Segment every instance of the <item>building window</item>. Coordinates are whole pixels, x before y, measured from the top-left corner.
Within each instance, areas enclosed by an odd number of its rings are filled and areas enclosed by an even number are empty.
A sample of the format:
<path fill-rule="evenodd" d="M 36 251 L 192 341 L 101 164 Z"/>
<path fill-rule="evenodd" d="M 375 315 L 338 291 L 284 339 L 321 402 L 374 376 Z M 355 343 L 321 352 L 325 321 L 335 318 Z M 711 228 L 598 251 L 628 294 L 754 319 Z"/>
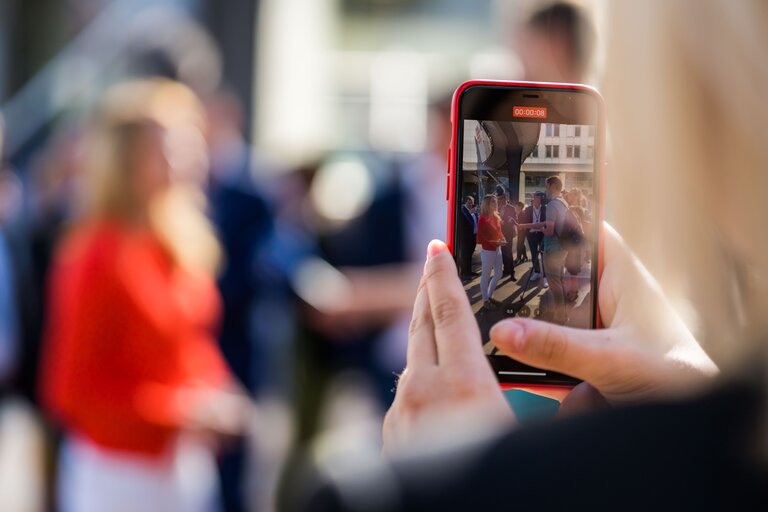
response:
<path fill-rule="evenodd" d="M 553 125 L 551 124 L 546 124 L 546 136 L 552 136 L 553 130 Z"/>
<path fill-rule="evenodd" d="M 566 158 L 572 158 L 573 156 L 574 146 L 572 145 L 566 145 Z"/>
<path fill-rule="evenodd" d="M 533 158 L 538 158 L 538 154 L 539 150 L 538 149 L 538 145 L 535 145 L 532 151 L 530 156 Z"/>
<path fill-rule="evenodd" d="M 575 135 L 576 137 L 580 137 L 581 135 L 581 126 L 575 126 Z"/>
<path fill-rule="evenodd" d="M 553 158 L 559 158 L 559 145 L 554 145 L 553 148 Z"/>
<path fill-rule="evenodd" d="M 590 159 L 594 158 L 594 146 L 590 145 L 588 146 L 587 147 L 587 155 Z"/>
<path fill-rule="evenodd" d="M 546 180 L 549 175 L 533 175 L 533 176 L 526 172 L 525 179 L 525 188 L 533 188 L 544 189 L 546 185 Z"/>
<path fill-rule="evenodd" d="M 551 145 L 546 145 L 545 148 L 545 157 L 548 158 L 552 158 L 552 150 L 553 146 Z"/>
<path fill-rule="evenodd" d="M 554 125 L 554 136 L 560 136 L 560 126 L 561 125 L 558 124 Z"/>
<path fill-rule="evenodd" d="M 578 159 L 581 158 L 581 147 L 580 145 L 576 145 L 575 147 L 574 145 L 574 153 L 573 157 Z"/>

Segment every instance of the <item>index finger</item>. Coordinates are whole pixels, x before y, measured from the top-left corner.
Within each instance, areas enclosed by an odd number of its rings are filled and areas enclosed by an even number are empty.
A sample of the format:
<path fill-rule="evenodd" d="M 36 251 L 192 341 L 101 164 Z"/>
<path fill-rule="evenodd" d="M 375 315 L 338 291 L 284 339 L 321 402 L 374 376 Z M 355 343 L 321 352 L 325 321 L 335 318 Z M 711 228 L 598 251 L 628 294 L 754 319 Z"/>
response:
<path fill-rule="evenodd" d="M 438 240 L 433 240 L 429 245 L 427 262 L 425 266 L 425 279 L 434 329 L 439 364 L 470 366 L 481 364 L 487 366 L 486 357 L 482 349 L 480 332 L 464 289 L 458 276 L 456 266 L 445 244 Z"/>
<path fill-rule="evenodd" d="M 434 330 L 431 316 L 429 299 L 424 280 L 422 277 L 418 290 L 409 331 L 406 359 L 407 367 L 411 368 L 423 366 L 433 366 L 437 364 L 437 356 L 434 337 Z"/>

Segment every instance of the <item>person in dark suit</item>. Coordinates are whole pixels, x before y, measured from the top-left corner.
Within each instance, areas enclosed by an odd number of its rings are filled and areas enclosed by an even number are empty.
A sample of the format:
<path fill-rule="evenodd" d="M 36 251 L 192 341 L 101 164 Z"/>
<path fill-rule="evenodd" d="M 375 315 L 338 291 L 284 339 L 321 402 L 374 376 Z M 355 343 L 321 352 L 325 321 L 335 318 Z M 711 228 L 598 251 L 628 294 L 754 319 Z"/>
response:
<path fill-rule="evenodd" d="M 477 224 L 477 209 L 475 205 L 475 201 L 473 195 L 467 195 L 464 203 L 461 208 L 461 215 L 459 225 L 459 236 L 458 245 L 460 249 L 459 258 L 460 274 L 465 278 L 470 278 L 475 276 L 472 270 L 472 259 L 476 246 Z"/>
<path fill-rule="evenodd" d="M 502 219 L 502 232 L 509 243 L 501 247 L 503 260 L 504 275 L 510 275 L 512 281 L 516 281 L 514 270 L 515 260 L 514 262 L 513 241 L 518 234 L 517 224 L 518 218 L 518 213 L 516 208 L 509 200 L 503 188 L 499 186 L 496 190 L 496 194 L 499 205 L 499 212 Z"/>
<path fill-rule="evenodd" d="M 546 207 L 543 203 L 543 198 L 546 194 L 537 191 L 534 195 L 531 205 L 527 206 L 523 211 L 521 215 L 521 223 L 519 227 L 521 227 L 525 224 L 533 224 L 546 221 Z M 533 272 L 531 276 L 531 281 L 537 281 L 541 276 L 541 266 L 539 258 L 543 236 L 543 232 L 539 229 L 532 229 L 528 228 L 526 236 L 531 251 L 532 265 Z"/>
<path fill-rule="evenodd" d="M 281 377 L 273 370 L 282 356 L 276 341 L 282 319 L 272 314 L 266 322 L 264 305 L 277 304 L 289 315 L 291 300 L 286 279 L 266 262 L 268 247 L 276 243 L 276 225 L 271 202 L 254 178 L 256 171 L 265 172 L 265 166 L 244 139 L 243 132 L 245 114 L 240 99 L 229 91 L 222 90 L 206 100 L 206 108 L 209 122 L 208 137 L 210 153 L 210 179 L 208 185 L 209 212 L 226 258 L 217 283 L 223 306 L 223 314 L 218 333 L 219 346 L 231 370 L 250 395 L 256 399 L 269 392 L 273 393 L 282 386 Z M 243 439 L 234 439 L 218 458 L 223 512 L 241 512 L 248 508 L 242 490 L 246 480 L 249 466 L 261 453 L 249 452 Z"/>
<path fill-rule="evenodd" d="M 517 256 L 514 263 L 519 264 L 528 261 L 527 251 L 525 247 L 525 243 L 527 235 L 527 229 L 518 229 L 515 252 Z M 525 203 L 518 201 L 512 204 L 517 212 L 517 216 L 520 217 L 525 207 Z"/>
<path fill-rule="evenodd" d="M 37 393 L 36 385 L 38 361 L 40 352 L 39 319 L 35 314 L 37 292 L 31 260 L 27 228 L 20 216 L 21 182 L 14 171 L 0 169 L 0 284 L 0 367 L 0 403 L 3 392 L 19 394 L 31 403 L 36 405 Z"/>

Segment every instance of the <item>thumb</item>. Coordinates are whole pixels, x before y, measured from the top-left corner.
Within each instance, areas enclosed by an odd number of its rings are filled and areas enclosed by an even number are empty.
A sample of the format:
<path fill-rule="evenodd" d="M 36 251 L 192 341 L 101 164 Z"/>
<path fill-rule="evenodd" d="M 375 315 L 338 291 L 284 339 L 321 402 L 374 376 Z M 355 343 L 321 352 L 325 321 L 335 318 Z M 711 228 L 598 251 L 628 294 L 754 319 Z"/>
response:
<path fill-rule="evenodd" d="M 614 329 L 589 330 L 565 327 L 537 320 L 515 318 L 502 321 L 493 326 L 490 332 L 490 341 L 504 354 L 525 364 L 565 374 L 598 385 L 605 375 L 610 362 L 620 349 L 616 341 L 617 335 Z"/>

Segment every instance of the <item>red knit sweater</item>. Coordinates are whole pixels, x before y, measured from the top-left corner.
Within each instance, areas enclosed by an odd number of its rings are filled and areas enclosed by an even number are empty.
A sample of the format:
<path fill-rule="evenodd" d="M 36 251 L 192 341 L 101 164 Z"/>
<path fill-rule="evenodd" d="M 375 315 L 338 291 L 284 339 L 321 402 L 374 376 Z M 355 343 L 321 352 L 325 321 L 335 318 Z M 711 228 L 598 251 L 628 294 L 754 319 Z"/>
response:
<path fill-rule="evenodd" d="M 491 251 L 495 251 L 499 246 L 493 242 L 499 241 L 504 238 L 501 228 L 501 223 L 498 217 L 494 216 L 483 215 L 478 218 L 477 242 L 481 244 L 483 249 Z"/>
<path fill-rule="evenodd" d="M 220 304 L 213 281 L 205 275 L 194 275 L 178 268 L 154 236 L 147 232 L 132 232 L 109 222 L 100 222 L 79 228 L 65 239 L 56 254 L 49 285 L 49 310 L 41 378 L 41 392 L 44 405 L 69 433 L 83 436 L 103 447 L 152 455 L 162 455 L 181 425 L 183 409 L 191 405 L 180 401 L 179 391 L 200 386 L 221 386 L 231 377 L 211 333 L 219 316 Z"/>

